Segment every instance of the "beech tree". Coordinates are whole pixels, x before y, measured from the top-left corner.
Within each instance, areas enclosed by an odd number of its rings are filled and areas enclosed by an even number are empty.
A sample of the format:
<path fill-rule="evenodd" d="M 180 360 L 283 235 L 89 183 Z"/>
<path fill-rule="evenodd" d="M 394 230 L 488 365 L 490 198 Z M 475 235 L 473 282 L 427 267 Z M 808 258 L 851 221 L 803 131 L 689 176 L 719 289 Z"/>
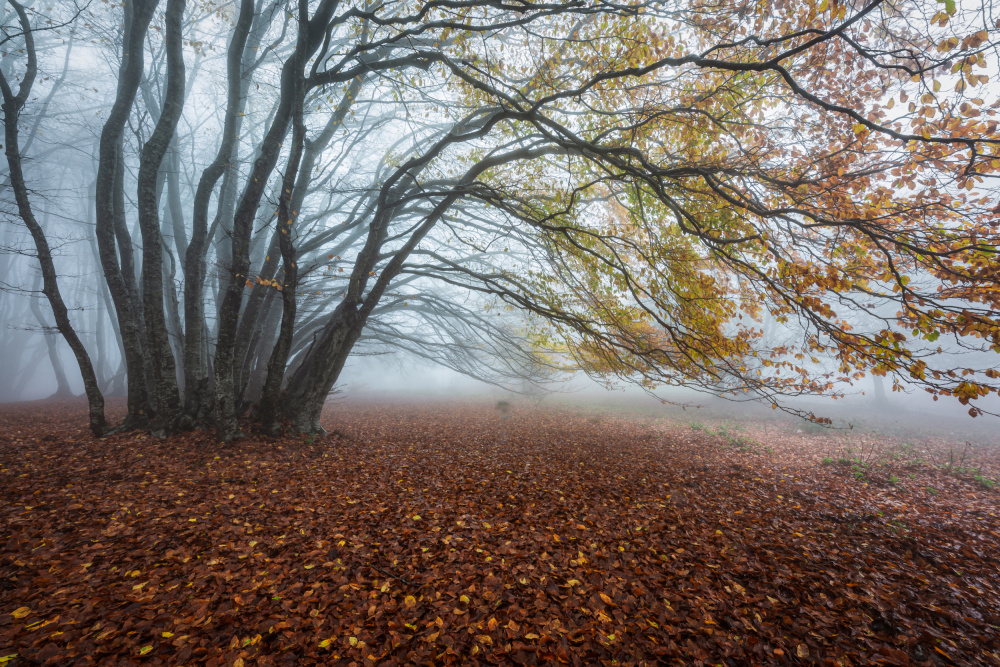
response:
<path fill-rule="evenodd" d="M 46 185 L 21 167 L 32 156 L 18 130 L 32 115 L 39 57 L 36 34 L 54 35 L 43 58 L 55 68 L 70 33 L 114 66 L 89 87 L 101 94 L 95 136 L 94 237 L 127 373 L 128 428 L 149 428 L 156 434 L 211 424 L 225 441 L 239 436 L 241 419 L 267 430 L 320 431 L 319 413 L 351 354 L 392 345 L 497 383 L 571 369 L 634 381 L 650 389 L 669 384 L 783 404 L 789 395 L 827 393 L 871 373 L 968 403 L 1000 391 L 994 354 L 1000 351 L 996 174 L 1000 163 L 996 88 L 998 20 L 990 8 L 915 0 L 856 2 L 543 2 L 260 0 L 218 3 L 173 0 L 33 8 L 8 0 L 2 92 L 10 189 L 41 264 L 45 295 L 85 379 L 94 433 L 105 431 L 100 383 L 59 295 L 59 274 L 31 205 Z M 794 344 L 763 345 L 765 323 L 790 323 L 803 333 Z"/>

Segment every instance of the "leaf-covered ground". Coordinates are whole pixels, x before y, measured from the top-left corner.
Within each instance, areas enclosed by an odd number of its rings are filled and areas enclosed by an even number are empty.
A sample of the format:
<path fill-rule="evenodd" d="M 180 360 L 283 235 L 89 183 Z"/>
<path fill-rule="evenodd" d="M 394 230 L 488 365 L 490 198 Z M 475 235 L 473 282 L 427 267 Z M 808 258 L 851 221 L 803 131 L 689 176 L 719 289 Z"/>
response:
<path fill-rule="evenodd" d="M 226 447 L 199 433 L 162 442 L 131 434 L 95 441 L 86 435 L 84 413 L 77 404 L 10 405 L 0 410 L 0 664 L 142 664 L 270 665 L 275 664 L 663 664 L 1000 664 L 1000 495 L 967 471 L 944 470 L 913 458 L 892 469 L 822 462 L 822 449 L 788 433 L 750 436 L 625 413 L 589 416 L 577 410 L 513 408 L 508 416 L 486 405 L 337 404 L 325 422 L 339 434 L 323 439 L 246 440 Z M 980 465 L 997 463 L 995 450 L 977 452 Z"/>

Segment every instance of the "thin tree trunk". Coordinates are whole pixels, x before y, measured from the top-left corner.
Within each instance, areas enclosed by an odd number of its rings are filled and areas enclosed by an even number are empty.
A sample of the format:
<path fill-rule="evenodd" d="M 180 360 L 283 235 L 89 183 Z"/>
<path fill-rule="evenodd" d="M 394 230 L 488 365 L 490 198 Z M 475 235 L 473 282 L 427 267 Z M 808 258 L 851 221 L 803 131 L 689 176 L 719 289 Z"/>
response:
<path fill-rule="evenodd" d="M 143 56 L 145 35 L 159 0 L 127 0 L 125 4 L 125 21 L 123 37 L 123 53 L 116 98 L 101 133 L 96 184 L 96 233 L 102 269 L 116 310 L 127 370 L 128 390 L 128 415 L 123 427 L 142 426 L 149 421 L 151 410 L 149 391 L 146 378 L 141 313 L 137 300 L 131 242 L 125 222 L 124 209 L 124 161 L 122 153 L 123 129 L 134 102 L 144 69 Z"/>
<path fill-rule="evenodd" d="M 180 159 L 176 136 L 172 140 L 165 160 L 167 195 L 167 210 L 171 234 L 174 240 L 174 246 L 182 271 L 186 260 L 187 240 L 180 191 L 179 175 L 180 169 Z"/>
<path fill-rule="evenodd" d="M 885 388 L 885 382 L 883 376 L 873 374 L 872 377 L 874 389 L 874 405 L 876 408 L 883 409 L 889 405 Z"/>
<path fill-rule="evenodd" d="M 184 362 L 185 374 L 185 415 L 188 420 L 199 421 L 208 417 L 211 395 L 209 391 L 205 347 L 206 334 L 204 296 L 208 234 L 208 208 L 215 185 L 227 170 L 218 204 L 220 214 L 225 210 L 226 182 L 232 180 L 233 167 L 231 163 L 236 151 L 239 120 L 245 100 L 242 82 L 244 51 L 253 20 L 254 8 L 252 0 L 242 0 L 239 14 L 227 56 L 228 96 L 222 139 L 215 159 L 203 172 L 196 191 L 193 212 L 193 233 L 186 252 L 184 296 L 185 320 Z"/>
<path fill-rule="evenodd" d="M 15 0 L 9 0 L 19 18 L 24 35 L 28 61 L 27 69 L 15 96 L 5 77 L 0 72 L 0 89 L 3 95 L 3 103 L 5 138 L 5 150 L 10 173 L 10 178 L 19 214 L 31 234 L 42 271 L 43 292 L 49 301 L 57 327 L 69 345 L 77 360 L 83 379 L 88 401 L 91 432 L 98 436 L 105 431 L 104 402 L 88 352 L 70 322 L 68 312 L 59 290 L 56 271 L 47 239 L 31 208 L 22 169 L 17 122 L 19 115 L 30 93 L 38 69 L 31 26 L 24 8 Z"/>
<path fill-rule="evenodd" d="M 278 215 L 279 241 L 284 270 L 282 289 L 282 317 L 278 339 L 269 358 L 267 374 L 261 397 L 261 423 L 265 432 L 274 435 L 279 431 L 279 398 L 293 337 L 296 311 L 297 260 L 293 242 L 294 223 L 299 210 L 290 208 L 291 194 L 294 188 L 305 141 L 305 129 L 302 119 L 302 107 L 298 106 L 295 111 L 291 150 L 285 172 L 278 204 Z"/>
<path fill-rule="evenodd" d="M 215 360 L 215 397 L 217 436 L 224 441 L 239 437 L 241 433 L 238 424 L 235 367 L 235 350 L 239 316 L 245 286 L 249 285 L 250 249 L 252 227 L 266 184 L 278 160 L 282 142 L 286 134 L 293 110 L 298 100 L 294 99 L 301 87 L 302 69 L 309 55 L 307 22 L 300 20 L 298 46 L 282 68 L 279 108 L 262 143 L 234 217 L 231 239 L 232 257 L 228 278 L 218 313 L 219 328 L 217 337 Z"/>
<path fill-rule="evenodd" d="M 49 357 L 57 383 L 57 388 L 52 397 L 69 397 L 73 395 L 62 363 L 59 356 L 55 334 L 47 324 L 37 298 L 29 297 L 30 308 L 42 330 Z M 36 292 L 41 285 L 41 274 L 38 274 L 33 288 Z"/>
<path fill-rule="evenodd" d="M 335 111 L 328 120 L 322 132 L 313 141 L 303 140 L 305 145 L 292 194 L 291 203 L 287 205 L 290 211 L 300 211 L 309 189 L 309 183 L 316 161 L 333 137 L 336 130 L 342 125 L 343 121 L 357 97 L 362 85 L 362 78 L 355 78 L 350 83 Z M 269 284 L 276 274 L 280 264 L 281 250 L 280 242 L 283 225 L 277 224 L 269 243 L 264 262 L 259 273 L 261 280 L 253 286 L 245 307 L 237 337 L 235 359 L 240 359 L 249 354 L 251 334 L 259 327 L 259 320 L 266 315 L 262 311 L 262 304 L 265 296 L 272 288 Z M 246 386 L 238 386 L 239 395 L 245 394 Z M 294 227 L 288 230 L 291 234 Z"/>
<path fill-rule="evenodd" d="M 278 161 L 282 142 L 293 114 L 302 104 L 304 67 L 323 41 L 327 24 L 338 4 L 336 0 L 322 0 L 312 20 L 307 16 L 308 3 L 299 2 L 300 13 L 296 48 L 282 68 L 278 107 L 271 125 L 262 143 L 234 217 L 232 237 L 232 261 L 226 287 L 219 310 L 219 330 L 217 338 L 215 365 L 217 424 L 217 435 L 222 441 L 239 436 L 234 358 L 238 321 L 245 286 L 249 283 L 250 246 L 252 227 L 266 184 Z"/>
<path fill-rule="evenodd" d="M 164 435 L 174 430 L 180 411 L 180 399 L 176 374 L 176 365 L 171 348 L 164 310 L 163 253 L 157 195 L 160 168 L 173 137 L 183 106 L 185 74 L 182 47 L 182 23 L 185 0 L 168 0 L 165 16 L 165 44 L 167 60 L 166 86 L 161 114 L 149 139 L 142 148 L 137 188 L 137 205 L 139 222 L 143 240 L 143 309 L 157 410 L 152 426 L 155 434 Z"/>

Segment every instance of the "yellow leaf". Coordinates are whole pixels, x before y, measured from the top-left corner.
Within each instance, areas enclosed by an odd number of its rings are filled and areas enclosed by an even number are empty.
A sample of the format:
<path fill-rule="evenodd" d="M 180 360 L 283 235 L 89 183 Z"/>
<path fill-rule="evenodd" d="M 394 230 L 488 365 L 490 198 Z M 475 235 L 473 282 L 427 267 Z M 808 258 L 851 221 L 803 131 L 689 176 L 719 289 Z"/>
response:
<path fill-rule="evenodd" d="M 417 602 L 414 596 L 409 595 L 404 598 L 404 605 L 408 608 L 413 608 Z"/>
<path fill-rule="evenodd" d="M 351 646 L 353 647 L 357 646 L 358 642 L 357 638 L 352 636 L 348 640 Z"/>
<path fill-rule="evenodd" d="M 803 644 L 799 644 L 796 649 L 796 653 L 797 657 L 801 658 L 805 658 L 809 657 L 809 653 L 807 645 Z"/>
<path fill-rule="evenodd" d="M 600 595 L 599 596 L 605 603 L 610 605 L 613 604 L 613 600 L 609 596 L 602 592 L 598 594 Z"/>
<path fill-rule="evenodd" d="M 460 596 L 460 602 L 467 604 L 470 602 L 470 598 L 464 594 Z"/>
<path fill-rule="evenodd" d="M 488 635 L 478 635 L 477 638 L 479 642 L 486 644 L 492 645 L 492 638 Z"/>
<path fill-rule="evenodd" d="M 169 638 L 174 636 L 174 633 L 168 632 L 163 632 L 161 636 L 165 638 Z"/>
<path fill-rule="evenodd" d="M 31 611 L 29 607 L 21 607 L 12 612 L 12 616 L 16 619 L 20 619 L 25 617 L 29 615 Z"/>
<path fill-rule="evenodd" d="M 148 653 L 152 650 L 152 646 L 145 646 L 140 649 L 139 653 L 140 655 L 144 655 Z"/>
<path fill-rule="evenodd" d="M 534 639 L 538 639 L 540 635 L 533 633 L 528 633 L 524 635 L 524 638 L 529 640 Z"/>
<path fill-rule="evenodd" d="M 244 667 L 244 662 L 243 658 L 239 657 L 237 657 L 233 664 L 233 667 Z"/>
<path fill-rule="evenodd" d="M 325 648 L 329 646 L 334 640 L 333 638 L 329 638 L 324 640 L 319 643 L 320 648 Z"/>

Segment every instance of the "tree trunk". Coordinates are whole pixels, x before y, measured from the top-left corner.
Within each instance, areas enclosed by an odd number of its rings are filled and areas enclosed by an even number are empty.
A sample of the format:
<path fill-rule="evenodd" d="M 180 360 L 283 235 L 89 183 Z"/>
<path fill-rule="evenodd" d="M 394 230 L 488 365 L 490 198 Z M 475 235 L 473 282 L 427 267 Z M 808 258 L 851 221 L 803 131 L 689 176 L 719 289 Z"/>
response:
<path fill-rule="evenodd" d="M 167 82 L 161 114 L 149 139 L 142 148 L 137 188 L 138 217 L 143 240 L 143 307 L 149 356 L 152 366 L 156 408 L 156 414 L 152 425 L 154 433 L 162 436 L 174 430 L 180 411 L 180 401 L 175 362 L 171 348 L 164 310 L 163 255 L 157 196 L 160 166 L 172 140 L 183 106 L 185 74 L 182 47 L 182 23 L 185 0 L 168 0 L 165 16 L 165 43 L 167 62 Z"/>
<path fill-rule="evenodd" d="M 301 103 L 296 98 L 301 89 L 302 69 L 309 56 L 307 22 L 300 19 L 298 46 L 282 68 L 279 105 L 271 125 L 266 134 L 235 213 L 231 238 L 232 258 L 227 282 L 218 313 L 219 328 L 217 338 L 215 360 L 215 399 L 217 434 L 220 440 L 230 440 L 241 435 L 237 420 L 238 397 L 236 396 L 235 353 L 239 316 L 245 287 L 249 284 L 250 250 L 252 227 L 266 184 L 277 163 L 282 143 L 295 105 Z"/>
<path fill-rule="evenodd" d="M 874 391 L 874 406 L 877 408 L 884 409 L 889 405 L 885 388 L 885 382 L 883 376 L 873 374 L 872 376 Z"/>
<path fill-rule="evenodd" d="M 57 388 L 52 397 L 68 397 L 73 396 L 62 362 L 59 357 L 57 341 L 52 330 L 47 324 L 43 313 L 37 299 L 33 296 L 29 298 L 31 310 L 42 330 L 49 357 L 57 383 Z M 37 291 L 41 284 L 41 275 L 39 272 L 32 290 Z"/>
<path fill-rule="evenodd" d="M 105 430 L 104 402 L 88 352 L 70 322 L 68 312 L 59 290 L 56 271 L 47 239 L 31 208 L 26 183 L 23 176 L 17 124 L 20 112 L 30 92 L 37 70 L 37 63 L 31 26 L 24 8 L 14 0 L 10 1 L 17 13 L 24 33 L 26 50 L 28 54 L 28 67 L 15 96 L 5 78 L 0 72 L 0 89 L 3 95 L 3 104 L 5 139 L 5 151 L 10 172 L 10 178 L 19 214 L 33 239 L 42 274 L 43 292 L 49 301 L 57 327 L 74 353 L 82 375 L 88 400 L 91 433 L 100 436 Z"/>
<path fill-rule="evenodd" d="M 278 217 L 279 241 L 284 270 L 282 286 L 282 316 L 278 339 L 269 358 L 266 380 L 262 391 L 261 406 L 261 420 L 264 431 L 275 436 L 279 429 L 279 399 L 286 365 L 291 347 L 296 313 L 297 261 L 293 241 L 294 222 L 299 210 L 289 207 L 305 142 L 305 129 L 302 119 L 302 109 L 299 105 L 295 111 L 292 145 L 282 184 L 278 205 Z"/>
<path fill-rule="evenodd" d="M 222 139 L 215 159 L 202 173 L 196 192 L 193 210 L 193 233 L 187 249 L 185 265 L 185 343 L 184 357 L 185 379 L 185 414 L 187 420 L 200 421 L 208 418 L 211 395 L 208 383 L 204 294 L 207 246 L 209 238 L 207 221 L 209 204 L 215 185 L 228 169 L 219 198 L 218 216 L 224 213 L 227 187 L 232 181 L 239 122 L 245 100 L 242 78 L 246 44 L 253 20 L 254 8 L 252 0 L 242 0 L 239 15 L 227 55 L 228 97 Z"/>
<path fill-rule="evenodd" d="M 146 377 L 141 316 L 137 298 L 131 241 L 125 224 L 124 207 L 124 162 L 122 152 L 123 129 L 134 102 L 144 69 L 143 56 L 145 35 L 159 0 L 131 0 L 126 2 L 122 62 L 119 72 L 119 85 L 115 100 L 101 133 L 96 184 L 96 233 L 102 269 L 116 310 L 127 370 L 128 390 L 128 415 L 123 427 L 144 426 L 152 414 Z"/>
<path fill-rule="evenodd" d="M 319 421 L 323 406 L 344 365 L 363 327 L 360 317 L 357 303 L 345 299 L 337 307 L 315 342 L 304 353 L 305 361 L 298 366 L 290 378 L 281 401 L 282 412 L 287 416 L 294 431 L 302 433 L 324 433 Z"/>

